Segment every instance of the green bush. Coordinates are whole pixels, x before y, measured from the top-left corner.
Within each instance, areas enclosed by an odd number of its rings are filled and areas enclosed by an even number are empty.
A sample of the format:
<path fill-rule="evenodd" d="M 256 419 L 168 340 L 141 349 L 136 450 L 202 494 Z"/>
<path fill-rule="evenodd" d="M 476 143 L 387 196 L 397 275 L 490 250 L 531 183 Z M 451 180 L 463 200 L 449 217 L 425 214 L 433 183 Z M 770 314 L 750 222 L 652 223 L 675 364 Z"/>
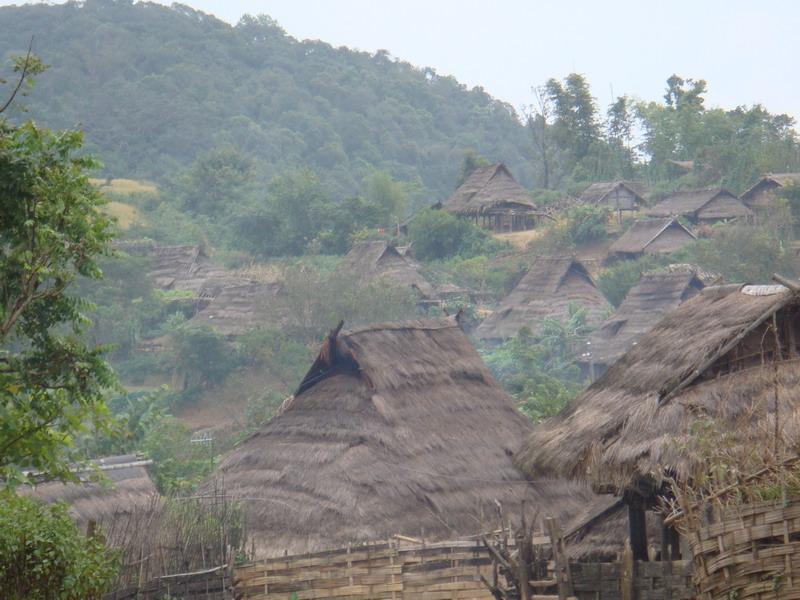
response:
<path fill-rule="evenodd" d="M 116 553 L 105 547 L 99 539 L 86 537 L 79 531 L 67 512 L 67 507 L 61 504 L 45 505 L 33 499 L 0 492 L 0 596 L 6 600 L 99 600 L 109 588 L 117 572 L 118 564 Z"/>
<path fill-rule="evenodd" d="M 618 307 L 622 302 L 630 290 L 638 281 L 644 272 L 655 270 L 669 260 L 648 255 L 635 260 L 622 260 L 601 271 L 597 279 L 597 286 L 614 307 Z"/>
<path fill-rule="evenodd" d="M 495 240 L 485 231 L 465 219 L 460 218 L 440 210 L 427 209 L 416 216 L 409 226 L 409 237 L 411 241 L 415 256 L 422 260 L 431 260 L 442 259 L 458 255 L 466 258 L 486 254 L 492 254 L 508 246 Z"/>
<path fill-rule="evenodd" d="M 574 207 L 567 211 L 566 218 L 566 237 L 574 244 L 578 245 L 601 240 L 607 236 L 606 224 L 610 213 L 609 207 L 597 205 L 580 205 Z"/>

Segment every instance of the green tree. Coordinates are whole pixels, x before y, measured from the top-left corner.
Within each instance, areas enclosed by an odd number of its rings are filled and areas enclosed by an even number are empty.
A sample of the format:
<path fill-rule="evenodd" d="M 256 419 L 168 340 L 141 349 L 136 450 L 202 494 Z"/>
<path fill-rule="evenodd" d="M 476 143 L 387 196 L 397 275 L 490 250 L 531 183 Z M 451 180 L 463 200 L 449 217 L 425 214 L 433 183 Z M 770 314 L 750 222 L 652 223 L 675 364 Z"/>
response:
<path fill-rule="evenodd" d="M 108 251 L 112 223 L 100 210 L 104 200 L 89 183 L 86 173 L 97 166 L 92 159 L 78 155 L 83 137 L 77 132 L 52 133 L 29 122 L 17 128 L 0 122 L 0 477 L 12 485 L 22 477 L 23 469 L 33 469 L 51 477 L 70 477 L 69 464 L 76 459 L 74 437 L 89 426 L 102 427 L 109 423 L 103 392 L 115 382 L 103 358 L 101 348 L 89 348 L 81 337 L 87 303 L 69 294 L 69 287 L 78 277 L 99 278 L 101 274 L 95 259 Z"/>
<path fill-rule="evenodd" d="M 227 147 L 214 150 L 199 156 L 187 173 L 178 183 L 176 190 L 183 206 L 192 213 L 213 216 L 223 215 L 233 207 L 241 203 L 246 192 L 253 170 L 252 162 L 235 149 Z"/>
<path fill-rule="evenodd" d="M 110 587 L 118 568 L 117 555 L 96 538 L 87 538 L 79 531 L 68 512 L 66 504 L 46 505 L 34 499 L 17 496 L 3 490 L 0 494 L 0 593 L 5 600 L 100 600 Z"/>
<path fill-rule="evenodd" d="M 466 220 L 455 216 L 441 210 L 427 209 L 417 215 L 409 225 L 409 235 L 415 255 L 422 260 L 430 260 L 447 258 L 454 255 L 460 255 L 465 258 L 485 253 L 491 253 L 503 246 L 498 242 L 494 241 L 488 233 Z"/>

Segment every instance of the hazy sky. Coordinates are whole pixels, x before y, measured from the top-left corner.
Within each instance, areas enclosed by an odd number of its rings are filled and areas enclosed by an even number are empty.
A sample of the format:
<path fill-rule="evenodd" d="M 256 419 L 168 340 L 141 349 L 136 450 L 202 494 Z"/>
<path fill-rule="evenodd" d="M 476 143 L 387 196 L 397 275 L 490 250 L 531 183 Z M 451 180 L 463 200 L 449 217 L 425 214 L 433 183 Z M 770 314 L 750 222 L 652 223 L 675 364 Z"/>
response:
<path fill-rule="evenodd" d="M 421 66 L 431 66 L 440 73 L 453 75 L 467 85 L 482 85 L 489 93 L 518 107 L 532 102 L 531 86 L 576 71 L 586 75 L 602 108 L 615 96 L 625 93 L 646 99 L 660 99 L 666 78 L 673 73 L 709 81 L 708 104 L 731 108 L 740 104 L 764 103 L 772 112 L 786 112 L 800 118 L 800 81 L 795 66 L 800 53 L 800 2 L 789 0 L 551 0 L 187 0 L 183 2 L 234 24 L 243 13 L 271 15 L 292 35 L 370 51 L 385 49 L 395 56 Z M 0 0 L 0 5 L 18 3 Z"/>

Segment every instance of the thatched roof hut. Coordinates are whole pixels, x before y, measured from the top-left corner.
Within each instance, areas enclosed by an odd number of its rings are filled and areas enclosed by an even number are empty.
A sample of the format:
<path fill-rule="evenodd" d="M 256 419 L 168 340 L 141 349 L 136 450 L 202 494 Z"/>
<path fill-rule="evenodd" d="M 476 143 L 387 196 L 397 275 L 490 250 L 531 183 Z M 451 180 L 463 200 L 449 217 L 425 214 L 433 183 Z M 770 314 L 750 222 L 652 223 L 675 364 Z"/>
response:
<path fill-rule="evenodd" d="M 644 204 L 644 199 L 642 193 L 638 190 L 638 186 L 630 182 L 621 181 L 603 182 L 594 183 L 584 190 L 580 197 L 580 203 L 585 204 L 597 204 L 606 205 L 617 211 L 632 211 Z"/>
<path fill-rule="evenodd" d="M 279 320 L 272 311 L 275 299 L 280 289 L 279 283 L 265 283 L 245 278 L 228 277 L 208 280 L 199 291 L 200 296 L 209 299 L 209 303 L 198 312 L 189 322 L 194 325 L 206 326 L 220 334 L 228 336 L 240 335 L 264 325 Z"/>
<path fill-rule="evenodd" d="M 528 192 L 517 182 L 504 164 L 497 163 L 490 166 L 477 168 L 469 176 L 442 205 L 443 210 L 461 216 L 472 218 L 480 225 L 503 231 L 512 231 L 530 229 L 534 224 L 534 218 L 538 211 Z"/>
<path fill-rule="evenodd" d="M 181 245 L 179 246 L 153 246 L 147 254 L 153 259 L 153 264 L 148 274 L 155 287 L 164 290 L 185 290 L 197 293 L 203 286 L 209 278 L 223 277 L 227 274 L 222 267 L 212 262 L 200 245 Z"/>
<path fill-rule="evenodd" d="M 747 207 L 755 211 L 767 209 L 772 206 L 776 197 L 776 190 L 783 187 L 788 186 L 800 185 L 800 173 L 778 173 L 774 174 L 768 174 L 763 177 L 749 189 L 741 195 L 741 199 Z"/>
<path fill-rule="evenodd" d="M 309 551 L 402 534 L 434 540 L 476 534 L 481 528 L 481 511 L 488 526 L 496 500 L 508 514 L 519 514 L 522 501 L 529 510 L 557 517 L 564 521 L 598 499 L 582 485 L 571 482 L 542 480 L 531 486 L 513 465 L 511 457 L 531 429 L 529 421 L 516 411 L 509 397 L 503 392 L 453 318 L 379 324 L 348 331 L 332 330 L 297 392 L 276 417 L 223 458 L 215 474 L 229 494 L 242 499 L 247 521 L 259 555 Z"/>
<path fill-rule="evenodd" d="M 21 492 L 49 503 L 63 502 L 69 505 L 69 512 L 81 530 L 85 531 L 89 521 L 93 520 L 99 525 L 108 525 L 117 519 L 126 518 L 134 512 L 142 512 L 151 509 L 158 493 L 145 467 L 152 461 L 144 460 L 135 455 L 122 455 L 93 460 L 91 470 L 77 473 L 82 483 L 72 483 L 50 482 L 39 484 L 32 488 L 24 488 Z M 93 472 L 95 468 L 100 470 L 103 476 L 110 481 L 109 487 L 93 480 Z"/>
<path fill-rule="evenodd" d="M 596 330 L 589 337 L 591 357 L 582 357 L 583 362 L 591 362 L 598 373 L 603 371 L 622 356 L 664 316 L 700 292 L 706 285 L 694 271 L 682 272 L 656 272 L 643 274 L 637 284 L 631 288 L 619 308 Z"/>
<path fill-rule="evenodd" d="M 569 304 L 581 305 L 586 311 L 588 325 L 599 325 L 613 309 L 598 289 L 584 265 L 572 256 L 556 257 L 537 257 L 528 270 L 509 295 L 502 301 L 497 309 L 480 324 L 476 331 L 478 338 L 486 340 L 502 340 L 515 336 L 521 328 L 527 327 L 536 332 L 544 319 L 562 320 L 567 318 Z"/>
<path fill-rule="evenodd" d="M 675 192 L 664 199 L 648 210 L 648 215 L 656 217 L 674 217 L 683 216 L 695 222 L 713 223 L 714 222 L 752 216 L 752 211 L 736 196 L 723 188 L 700 189 Z"/>
<path fill-rule="evenodd" d="M 599 491 L 634 494 L 649 497 L 660 490 L 667 476 L 684 479 L 706 468 L 702 458 L 682 450 L 697 420 L 712 418 L 728 424 L 750 415 L 754 405 L 774 406 L 776 392 L 782 399 L 782 423 L 796 436 L 798 432 L 795 409 L 800 381 L 798 365 L 800 330 L 800 301 L 797 294 L 782 286 L 710 286 L 664 318 L 598 380 L 554 418 L 537 427 L 515 460 L 523 470 L 538 477 L 557 474 L 592 482 Z"/>
<path fill-rule="evenodd" d="M 435 295 L 434 286 L 420 273 L 420 265 L 409 256 L 402 253 L 394 246 L 385 241 L 362 241 L 355 244 L 344 258 L 339 271 L 354 277 L 363 283 L 370 282 L 383 279 L 400 286 L 413 288 L 422 298 L 429 298 Z"/>
<path fill-rule="evenodd" d="M 676 251 L 685 245 L 695 240 L 695 235 L 675 219 L 669 217 L 658 219 L 638 220 L 619 238 L 609 247 L 609 256 L 617 258 L 636 258 L 646 254 L 668 254 Z"/>

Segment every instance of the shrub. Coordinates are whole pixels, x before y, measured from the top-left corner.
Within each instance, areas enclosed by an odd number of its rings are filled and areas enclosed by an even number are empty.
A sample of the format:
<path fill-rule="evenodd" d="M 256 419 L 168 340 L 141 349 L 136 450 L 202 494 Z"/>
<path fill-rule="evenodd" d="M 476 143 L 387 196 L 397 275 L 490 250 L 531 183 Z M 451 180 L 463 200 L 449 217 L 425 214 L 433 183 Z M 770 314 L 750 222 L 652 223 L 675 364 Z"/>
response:
<path fill-rule="evenodd" d="M 610 212 L 609 207 L 597 205 L 580 205 L 572 208 L 566 213 L 566 237 L 573 243 L 577 245 L 602 240 L 607 236 L 606 225 Z"/>
<path fill-rule="evenodd" d="M 96 538 L 88 538 L 81 534 L 67 512 L 67 506 L 60 504 L 46 505 L 30 498 L 20 497 L 6 492 L 0 494 L 0 596 L 8 600 L 99 600 L 109 588 L 116 574 L 118 566 L 117 555 Z"/>
<path fill-rule="evenodd" d="M 597 286 L 614 307 L 618 307 L 627 295 L 629 291 L 638 281 L 644 272 L 654 270 L 663 264 L 668 259 L 662 259 L 652 256 L 644 256 L 635 260 L 622 260 L 602 270 L 597 279 Z"/>
<path fill-rule="evenodd" d="M 471 257 L 483 254 L 493 254 L 507 246 L 493 239 L 488 233 L 465 219 L 460 218 L 440 210 L 428 209 L 416 216 L 409 226 L 409 237 L 412 243 L 415 256 L 423 260 L 443 259 L 456 255 L 464 257 Z"/>

